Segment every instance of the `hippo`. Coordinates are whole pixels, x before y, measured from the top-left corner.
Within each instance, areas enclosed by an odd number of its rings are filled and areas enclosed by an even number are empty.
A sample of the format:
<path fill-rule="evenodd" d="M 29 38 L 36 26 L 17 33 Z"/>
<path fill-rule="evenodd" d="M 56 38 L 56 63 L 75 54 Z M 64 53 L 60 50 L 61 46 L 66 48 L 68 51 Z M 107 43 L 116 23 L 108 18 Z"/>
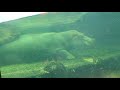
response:
<path fill-rule="evenodd" d="M 15 26 L 13 27 L 12 25 L 0 24 L 0 47 L 3 45 L 13 41 L 17 39 L 18 37 L 19 39 L 19 37 L 21 33 L 22 32 L 19 32 L 17 31 Z"/>
<path fill-rule="evenodd" d="M 90 46 L 93 42 L 95 40 L 91 38 L 76 30 L 67 30 L 69 31 L 59 32 L 53 32 L 43 33 L 31 34 L 27 34 L 21 35 L 18 39 L 14 41 L 4 45 L 5 46 L 0 47 L 0 64 L 3 65 L 13 64 L 22 63 L 28 63 L 40 61 L 45 60 L 66 60 L 73 59 L 77 58 L 72 54 L 72 49 L 80 50 L 81 48 Z"/>

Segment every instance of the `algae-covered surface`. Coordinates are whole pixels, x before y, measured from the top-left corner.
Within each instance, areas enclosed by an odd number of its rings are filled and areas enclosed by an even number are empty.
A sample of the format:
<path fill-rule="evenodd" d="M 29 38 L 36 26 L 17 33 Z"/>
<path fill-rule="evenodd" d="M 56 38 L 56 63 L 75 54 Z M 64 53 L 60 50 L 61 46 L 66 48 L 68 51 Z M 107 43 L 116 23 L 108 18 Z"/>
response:
<path fill-rule="evenodd" d="M 95 77 L 102 78 L 119 78 L 120 76 L 120 30 L 119 32 L 120 27 L 119 22 L 120 24 L 120 16 L 119 18 L 120 13 L 114 12 L 58 12 L 50 12 L 43 15 L 36 15 L 19 19 L 6 22 L 0 24 L 0 66 L 1 74 L 2 78 L 85 78 L 97 78 Z"/>
<path fill-rule="evenodd" d="M 106 78 L 109 77 L 119 77 L 120 71 L 119 73 L 120 64 L 118 63 L 120 58 L 119 55 L 120 57 L 120 52 L 116 52 L 111 54 L 110 53 L 106 55 L 102 55 L 98 56 L 101 58 L 93 57 L 83 57 L 82 59 L 70 60 L 66 60 L 56 61 L 54 62 L 59 62 L 63 64 L 66 68 L 66 69 L 70 71 L 71 70 L 72 70 L 71 73 L 73 73 L 73 71 L 75 76 L 71 76 L 69 73 L 67 76 L 68 77 L 76 78 L 77 77 L 81 78 L 82 77 L 88 77 L 86 76 L 80 76 L 81 74 L 81 72 L 79 72 L 80 73 L 79 77 L 78 75 L 76 77 L 76 74 L 78 74 L 78 72 L 74 73 L 76 72 L 74 71 L 77 69 L 83 68 L 85 66 L 93 65 L 93 69 L 92 67 L 93 70 L 97 68 L 95 66 L 94 68 L 95 64 L 96 66 L 100 64 L 100 66 L 101 70 L 103 66 L 104 66 L 108 67 L 104 69 L 104 68 L 102 69 L 107 70 L 103 73 L 103 76 L 101 76 L 100 77 L 106 77 Z M 35 78 L 42 78 L 42 76 L 48 73 L 50 73 L 44 70 L 44 69 L 47 64 L 51 62 L 47 61 L 43 61 L 45 62 L 39 62 L 28 64 L 20 64 L 5 66 L 1 67 L 2 75 L 3 78 L 32 78 L 30 77 Z M 111 66 L 109 64 L 109 60 L 111 63 L 111 57 L 113 61 L 113 63 L 111 64 L 115 64 L 117 65 L 111 65 Z M 100 76 L 98 76 L 94 76 L 94 74 L 96 74 L 95 70 L 92 75 L 89 77 L 99 77 Z M 83 71 L 91 68 L 89 67 L 87 67 L 83 69 Z M 116 69 L 111 69 L 115 67 L 116 67 L 118 68 Z M 114 60 L 118 59 L 116 64 L 116 61 Z M 104 65 L 104 62 L 108 62 L 106 63 Z M 101 64 L 98 62 L 102 62 Z M 110 70 L 109 68 L 110 66 L 111 67 Z M 54 75 L 53 78 L 55 77 Z M 96 63 L 95 61 L 96 59 Z M 108 70 L 105 69 L 107 69 L 108 68 Z M 82 74 L 84 74 L 83 72 Z M 87 75 L 89 76 L 89 74 Z"/>

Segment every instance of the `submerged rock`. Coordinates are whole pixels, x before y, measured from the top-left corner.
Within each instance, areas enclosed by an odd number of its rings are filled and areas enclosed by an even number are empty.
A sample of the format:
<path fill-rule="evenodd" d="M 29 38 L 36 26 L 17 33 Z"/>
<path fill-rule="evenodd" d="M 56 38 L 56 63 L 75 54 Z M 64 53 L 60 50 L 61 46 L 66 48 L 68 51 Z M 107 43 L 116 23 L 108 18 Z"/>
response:
<path fill-rule="evenodd" d="M 50 77 L 53 78 L 51 77 L 55 78 L 66 77 L 67 73 L 67 70 L 65 66 L 61 63 L 54 61 L 50 62 L 49 64 L 45 66 L 44 70 L 48 72 L 48 73 L 43 76 L 44 77 Z"/>

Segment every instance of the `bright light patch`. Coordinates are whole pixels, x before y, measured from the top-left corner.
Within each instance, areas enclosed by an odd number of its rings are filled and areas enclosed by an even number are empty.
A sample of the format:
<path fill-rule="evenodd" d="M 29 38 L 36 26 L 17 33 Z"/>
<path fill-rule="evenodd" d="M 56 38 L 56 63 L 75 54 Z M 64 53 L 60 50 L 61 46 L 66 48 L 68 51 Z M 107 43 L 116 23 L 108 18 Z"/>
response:
<path fill-rule="evenodd" d="M 4 22 L 17 19 L 29 16 L 40 14 L 47 13 L 45 12 L 0 12 L 0 23 L 3 22 Z"/>

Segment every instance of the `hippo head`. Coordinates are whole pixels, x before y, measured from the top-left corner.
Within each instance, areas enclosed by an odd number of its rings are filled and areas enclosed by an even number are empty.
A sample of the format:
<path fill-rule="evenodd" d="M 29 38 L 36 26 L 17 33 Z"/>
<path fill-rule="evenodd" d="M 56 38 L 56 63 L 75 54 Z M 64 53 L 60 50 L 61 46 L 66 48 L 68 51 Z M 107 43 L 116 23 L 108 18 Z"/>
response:
<path fill-rule="evenodd" d="M 78 31 L 74 30 L 70 30 L 70 31 L 63 32 L 67 34 L 63 34 L 66 35 L 63 37 L 66 37 L 67 41 L 69 47 L 74 48 L 83 48 L 87 46 L 87 47 L 92 45 L 94 41 L 94 39 L 89 37 L 82 33 Z"/>

